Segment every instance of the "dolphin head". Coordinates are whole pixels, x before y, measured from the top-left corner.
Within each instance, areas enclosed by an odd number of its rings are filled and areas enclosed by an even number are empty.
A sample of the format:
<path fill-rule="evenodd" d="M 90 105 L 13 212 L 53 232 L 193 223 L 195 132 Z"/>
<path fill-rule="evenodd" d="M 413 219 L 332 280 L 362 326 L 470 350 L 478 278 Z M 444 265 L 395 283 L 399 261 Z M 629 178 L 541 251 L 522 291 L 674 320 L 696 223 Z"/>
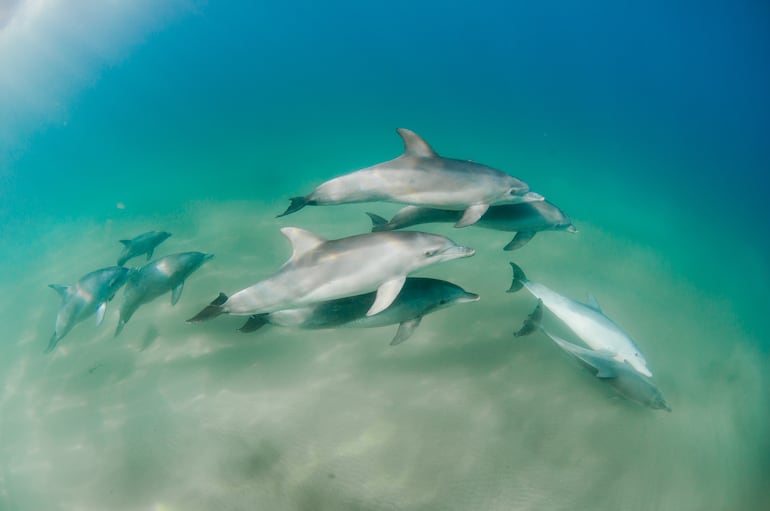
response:
<path fill-rule="evenodd" d="M 456 304 L 474 302 L 480 299 L 479 295 L 465 290 L 461 287 L 450 282 L 436 279 L 418 279 L 425 283 L 421 286 L 424 291 L 424 297 L 432 305 L 431 309 L 435 310 L 444 308 Z"/>
<path fill-rule="evenodd" d="M 421 263 L 421 266 L 471 256 L 475 254 L 475 249 L 459 245 L 450 239 L 443 236 L 421 232 L 414 232 L 414 246 L 417 256 Z"/>
<path fill-rule="evenodd" d="M 646 359 L 645 358 L 638 349 L 634 347 L 634 351 L 625 360 L 632 366 L 634 370 L 645 376 L 649 377 L 653 376 L 647 365 Z"/>

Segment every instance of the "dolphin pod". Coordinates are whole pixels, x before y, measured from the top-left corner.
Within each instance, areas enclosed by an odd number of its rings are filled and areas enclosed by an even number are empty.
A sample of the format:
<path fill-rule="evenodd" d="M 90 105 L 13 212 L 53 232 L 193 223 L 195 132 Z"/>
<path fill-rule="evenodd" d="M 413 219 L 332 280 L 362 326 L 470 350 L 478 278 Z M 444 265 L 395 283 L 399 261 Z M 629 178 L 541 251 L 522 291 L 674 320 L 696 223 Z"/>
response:
<path fill-rule="evenodd" d="M 290 198 L 290 205 L 279 217 L 295 213 L 305 207 L 379 201 L 406 204 L 389 220 L 369 212 L 373 231 L 332 240 L 293 226 L 280 229 L 291 245 L 292 254 L 280 268 L 255 283 L 250 282 L 229 296 L 222 293 L 187 322 L 202 322 L 224 314 L 247 317 L 239 331 L 252 332 L 266 325 L 303 329 L 364 328 L 399 325 L 390 345 L 401 344 L 415 332 L 425 315 L 456 304 L 477 301 L 480 297 L 449 281 L 408 276 L 433 264 L 472 256 L 476 251 L 437 234 L 399 229 L 439 222 L 451 222 L 457 228 L 475 225 L 488 229 L 516 233 L 503 250 L 516 250 L 526 246 L 539 231 L 577 231 L 569 217 L 523 181 L 497 169 L 473 161 L 439 156 L 426 141 L 410 129 L 398 128 L 405 150 L 397 158 L 336 177 L 317 186 L 310 194 Z M 592 371 L 594 375 L 624 397 L 654 409 L 672 410 L 652 380 L 652 373 L 636 342 L 605 314 L 592 296 L 587 303 L 577 302 L 527 278 L 522 269 L 512 262 L 513 278 L 509 293 L 525 287 L 539 302 L 514 336 L 541 333 Z M 50 352 L 75 325 L 95 313 L 97 325 L 104 321 L 106 306 L 123 287 L 116 337 L 139 308 L 170 291 L 172 306 L 178 302 L 187 279 L 213 257 L 205 252 L 181 252 L 152 260 L 156 248 L 172 235 L 165 231 L 149 231 L 130 239 L 119 240 L 123 247 L 116 265 L 91 272 L 70 286 L 51 285 L 63 298 L 46 352 Z M 556 335 L 542 325 L 544 308 L 566 325 L 585 346 L 579 346 Z M 145 254 L 147 262 L 138 268 L 123 267 L 129 260 Z"/>

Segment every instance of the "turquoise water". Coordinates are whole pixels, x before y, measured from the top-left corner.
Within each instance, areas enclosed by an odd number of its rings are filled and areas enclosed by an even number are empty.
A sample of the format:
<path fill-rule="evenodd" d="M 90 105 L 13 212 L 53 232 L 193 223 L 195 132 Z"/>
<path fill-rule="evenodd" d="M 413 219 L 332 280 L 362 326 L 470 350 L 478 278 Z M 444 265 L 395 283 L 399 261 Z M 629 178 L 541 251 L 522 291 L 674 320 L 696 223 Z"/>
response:
<path fill-rule="evenodd" d="M 761 510 L 770 507 L 770 404 L 767 288 L 770 281 L 768 183 L 770 12 L 758 2 L 664 3 L 620 7 L 611 2 L 477 3 L 338 2 L 252 5 L 246 2 L 113 2 L 108 5 L 18 0 L 0 8 L 0 319 L 4 332 L 0 346 L 0 510 L 320 509 L 336 510 L 601 509 Z M 543 232 L 518 252 L 502 252 L 510 233 L 435 224 L 424 228 L 476 248 L 476 256 L 431 267 L 419 274 L 453 281 L 483 298 L 426 316 L 411 340 L 389 347 L 395 329 L 305 331 L 270 326 L 247 336 L 235 330 L 243 321 L 227 317 L 194 326 L 184 322 L 222 291 L 232 293 L 273 273 L 291 253 L 278 228 L 296 225 L 332 239 L 369 231 L 368 210 L 389 218 L 400 206 L 384 203 L 315 207 L 276 220 L 289 201 L 331 177 L 395 157 L 403 150 L 394 128 L 413 128 L 444 156 L 478 161 L 516 175 L 571 215 L 579 233 Z M 579 301 L 589 291 L 641 347 L 673 413 L 646 409 L 621 399 L 541 335 L 515 340 L 512 335 L 536 303 L 527 293 L 507 294 L 512 259 L 533 279 Z M 46 285 L 71 282 L 97 268 L 115 264 L 122 240 L 153 229 L 173 232 L 155 256 L 190 250 L 213 252 L 216 257 L 191 276 L 176 307 L 165 296 L 139 309 L 118 339 L 113 339 L 121 294 L 111 303 L 100 328 L 90 318 L 74 328 L 52 354 L 44 355 L 60 300 Z"/>

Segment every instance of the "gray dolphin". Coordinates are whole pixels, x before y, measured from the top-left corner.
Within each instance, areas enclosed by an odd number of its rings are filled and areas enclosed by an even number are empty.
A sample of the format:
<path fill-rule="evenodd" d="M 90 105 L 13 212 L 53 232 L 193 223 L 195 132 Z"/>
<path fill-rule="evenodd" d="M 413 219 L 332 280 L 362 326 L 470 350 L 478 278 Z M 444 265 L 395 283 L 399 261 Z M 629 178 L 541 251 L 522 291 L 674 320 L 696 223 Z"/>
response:
<path fill-rule="evenodd" d="M 481 227 L 500 231 L 517 232 L 514 238 L 503 249 L 509 251 L 520 248 L 530 241 L 537 232 L 550 230 L 557 231 L 577 232 L 570 219 L 563 211 L 549 201 L 542 201 L 491 206 L 475 225 Z M 400 229 L 426 223 L 458 222 L 462 216 L 462 212 L 453 210 L 437 209 L 412 206 L 407 206 L 395 214 L 389 221 L 384 218 L 372 213 L 367 213 L 373 222 L 372 232 Z"/>
<path fill-rule="evenodd" d="M 539 283 L 528 280 L 522 269 L 514 263 L 510 263 L 513 271 L 513 277 L 511 286 L 507 292 L 514 292 L 524 287 L 537 298 L 566 325 L 587 345 L 594 349 L 612 353 L 618 362 L 626 361 L 635 369 L 646 376 L 652 376 L 644 356 L 632 338 L 627 334 L 615 323 L 603 313 L 596 299 L 590 294 L 588 303 L 580 303 L 562 295 Z"/>
<path fill-rule="evenodd" d="M 113 298 L 115 294 L 126 282 L 133 270 L 119 266 L 113 266 L 91 272 L 82 277 L 74 284 L 69 286 L 53 284 L 48 285 L 61 296 L 62 300 L 57 316 L 55 330 L 45 351 L 47 353 L 53 350 L 59 341 L 79 322 L 96 313 L 96 322 L 99 326 L 103 321 L 107 303 Z"/>
<path fill-rule="evenodd" d="M 171 290 L 171 302 L 174 306 L 178 301 L 183 290 L 185 280 L 204 263 L 213 257 L 213 255 L 199 252 L 185 252 L 170 255 L 160 258 L 145 265 L 134 272 L 128 280 L 122 299 L 120 307 L 120 318 L 115 333 L 115 337 L 121 332 L 124 326 L 140 306 L 151 301 L 165 293 Z"/>
<path fill-rule="evenodd" d="M 445 209 L 465 211 L 454 226 L 463 227 L 473 224 L 486 212 L 490 205 L 543 200 L 541 195 L 529 191 L 529 186 L 522 181 L 496 169 L 467 160 L 444 158 L 438 155 L 419 135 L 408 129 L 400 128 L 396 132 L 403 138 L 405 152 L 398 158 L 331 179 L 320 185 L 311 193 L 303 197 L 293 197 L 287 210 L 280 217 L 297 211 L 307 205 L 325 205 L 377 201 L 386 201 Z"/>
<path fill-rule="evenodd" d="M 519 337 L 540 330 L 562 349 L 579 360 L 593 372 L 595 376 L 612 387 L 617 393 L 626 398 L 644 405 L 653 409 L 664 409 L 670 413 L 671 409 L 658 388 L 653 384 L 651 380 L 638 372 L 627 362 L 620 362 L 614 358 L 613 353 L 607 351 L 586 349 L 569 342 L 547 331 L 540 323 L 542 316 L 542 300 L 538 300 L 536 308 L 525 321 L 521 329 L 513 335 Z"/>
<path fill-rule="evenodd" d="M 188 322 L 196 322 L 210 319 L 223 313 L 235 315 L 251 315 L 301 307 L 316 303 L 377 290 L 376 298 L 365 314 L 371 316 L 386 309 L 400 292 L 408 273 L 436 263 L 473 255 L 474 249 L 460 246 L 443 236 L 413 231 L 370 233 L 334 240 L 328 240 L 302 229 L 288 227 L 280 230 L 292 243 L 293 253 L 290 259 L 273 275 L 222 300 L 222 294 Z"/>
<path fill-rule="evenodd" d="M 172 234 L 164 231 L 150 231 L 139 235 L 129 240 L 119 240 L 124 247 L 117 262 L 118 266 L 123 266 L 129 259 L 146 253 L 147 262 L 151 259 L 155 248 L 161 243 L 170 237 Z"/>
<path fill-rule="evenodd" d="M 451 282 L 436 279 L 411 277 L 406 279 L 403 288 L 390 306 L 378 314 L 367 317 L 366 313 L 376 299 L 375 292 L 332 300 L 306 307 L 250 316 L 249 320 L 239 329 L 243 332 L 254 331 L 266 324 L 294 327 L 304 329 L 321 329 L 342 327 L 359 328 L 368 328 L 399 324 L 397 332 L 390 344 L 397 345 L 408 339 L 419 325 L 423 317 L 428 314 L 455 304 L 477 301 L 480 295 L 468 292 Z"/>

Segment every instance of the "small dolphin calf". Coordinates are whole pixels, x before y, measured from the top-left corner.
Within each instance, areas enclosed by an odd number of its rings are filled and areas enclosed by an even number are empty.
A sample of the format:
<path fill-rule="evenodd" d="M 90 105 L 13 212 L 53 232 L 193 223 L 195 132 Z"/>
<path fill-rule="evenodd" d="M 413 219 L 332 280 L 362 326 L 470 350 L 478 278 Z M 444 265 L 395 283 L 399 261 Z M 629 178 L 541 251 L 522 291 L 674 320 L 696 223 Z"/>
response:
<path fill-rule="evenodd" d="M 533 312 L 525 321 L 521 329 L 513 335 L 518 337 L 540 330 L 562 349 L 576 358 L 593 371 L 595 376 L 613 387 L 621 396 L 654 409 L 663 409 L 670 412 L 671 408 L 668 404 L 659 390 L 650 379 L 639 373 L 626 362 L 618 362 L 610 352 L 590 350 L 571 343 L 545 330 L 540 324 L 542 316 L 542 301 L 538 299 L 538 304 Z"/>
<path fill-rule="evenodd" d="M 517 232 L 514 238 L 503 249 L 509 251 L 520 248 L 530 241 L 537 232 L 549 230 L 560 231 L 577 232 L 568 216 L 550 201 L 545 201 L 510 204 L 491 206 L 475 225 L 481 227 L 500 231 Z M 390 221 L 372 213 L 368 213 L 373 223 L 372 232 L 400 229 L 426 223 L 447 222 L 456 222 L 460 220 L 463 212 L 452 210 L 436 209 L 413 206 L 407 206 L 395 214 Z"/>
<path fill-rule="evenodd" d="M 166 292 L 171 291 L 171 302 L 174 306 L 178 301 L 183 290 L 185 280 L 204 263 L 213 257 L 213 255 L 199 252 L 184 252 L 163 257 L 147 264 L 134 272 L 128 280 L 122 299 L 120 307 L 120 318 L 115 333 L 115 337 L 121 332 L 124 326 L 140 306 L 153 300 Z"/>
<path fill-rule="evenodd" d="M 413 231 L 370 233 L 334 240 L 327 240 L 307 231 L 296 228 L 284 228 L 280 231 L 289 239 L 293 248 L 293 255 L 276 273 L 252 286 L 239 291 L 228 298 L 222 295 L 188 322 L 195 322 L 210 319 L 220 314 L 251 315 L 301 307 L 324 301 L 366 293 L 377 289 L 376 297 L 366 313 L 368 317 L 386 309 L 400 292 L 408 273 L 436 263 L 473 255 L 473 249 L 457 245 L 446 237 Z"/>
<path fill-rule="evenodd" d="M 529 191 L 529 186 L 524 182 L 496 169 L 470 161 L 445 158 L 439 156 L 419 135 L 408 129 L 400 128 L 396 131 L 403 139 L 405 150 L 400 157 L 329 180 L 304 197 L 294 197 L 286 211 L 280 217 L 295 212 L 307 205 L 325 205 L 377 201 L 386 201 L 445 209 L 465 211 L 454 226 L 463 227 L 473 224 L 486 212 L 490 205 L 543 200 L 541 195 Z"/>
<path fill-rule="evenodd" d="M 62 298 L 62 302 L 57 315 L 55 330 L 49 341 L 46 353 L 52 351 L 60 340 L 72 329 L 74 325 L 95 313 L 97 326 L 101 324 L 104 318 L 107 303 L 113 298 L 115 294 L 126 282 L 133 270 L 119 266 L 114 266 L 91 272 L 79 279 L 75 284 L 68 286 L 52 284 L 48 286 L 57 291 Z"/>
<path fill-rule="evenodd" d="M 164 231 L 151 231 L 139 235 L 130 240 L 119 240 L 124 246 L 123 250 L 117 262 L 118 266 L 123 266 L 129 259 L 147 253 L 147 262 L 151 259 L 155 248 L 161 243 L 170 237 L 172 234 Z"/>
<path fill-rule="evenodd" d="M 511 286 L 508 292 L 514 292 L 525 287 L 562 321 L 584 342 L 594 350 L 610 353 L 619 362 L 627 361 L 636 370 L 647 377 L 652 376 L 645 359 L 633 340 L 616 324 L 602 312 L 594 297 L 589 296 L 589 304 L 584 304 L 574 301 L 555 292 L 544 285 L 528 280 L 522 269 L 514 263 L 510 263 L 513 270 L 513 278 Z"/>
<path fill-rule="evenodd" d="M 332 300 L 306 307 L 251 316 L 240 330 L 244 332 L 251 332 L 267 324 L 308 329 L 321 329 L 341 327 L 368 328 L 399 324 L 398 330 L 390 345 L 396 345 L 402 343 L 412 335 L 425 315 L 455 304 L 478 301 L 479 295 L 468 292 L 453 283 L 436 279 L 411 277 L 406 279 L 403 288 L 390 306 L 378 314 L 367 317 L 366 313 L 376 299 L 376 292 Z"/>

